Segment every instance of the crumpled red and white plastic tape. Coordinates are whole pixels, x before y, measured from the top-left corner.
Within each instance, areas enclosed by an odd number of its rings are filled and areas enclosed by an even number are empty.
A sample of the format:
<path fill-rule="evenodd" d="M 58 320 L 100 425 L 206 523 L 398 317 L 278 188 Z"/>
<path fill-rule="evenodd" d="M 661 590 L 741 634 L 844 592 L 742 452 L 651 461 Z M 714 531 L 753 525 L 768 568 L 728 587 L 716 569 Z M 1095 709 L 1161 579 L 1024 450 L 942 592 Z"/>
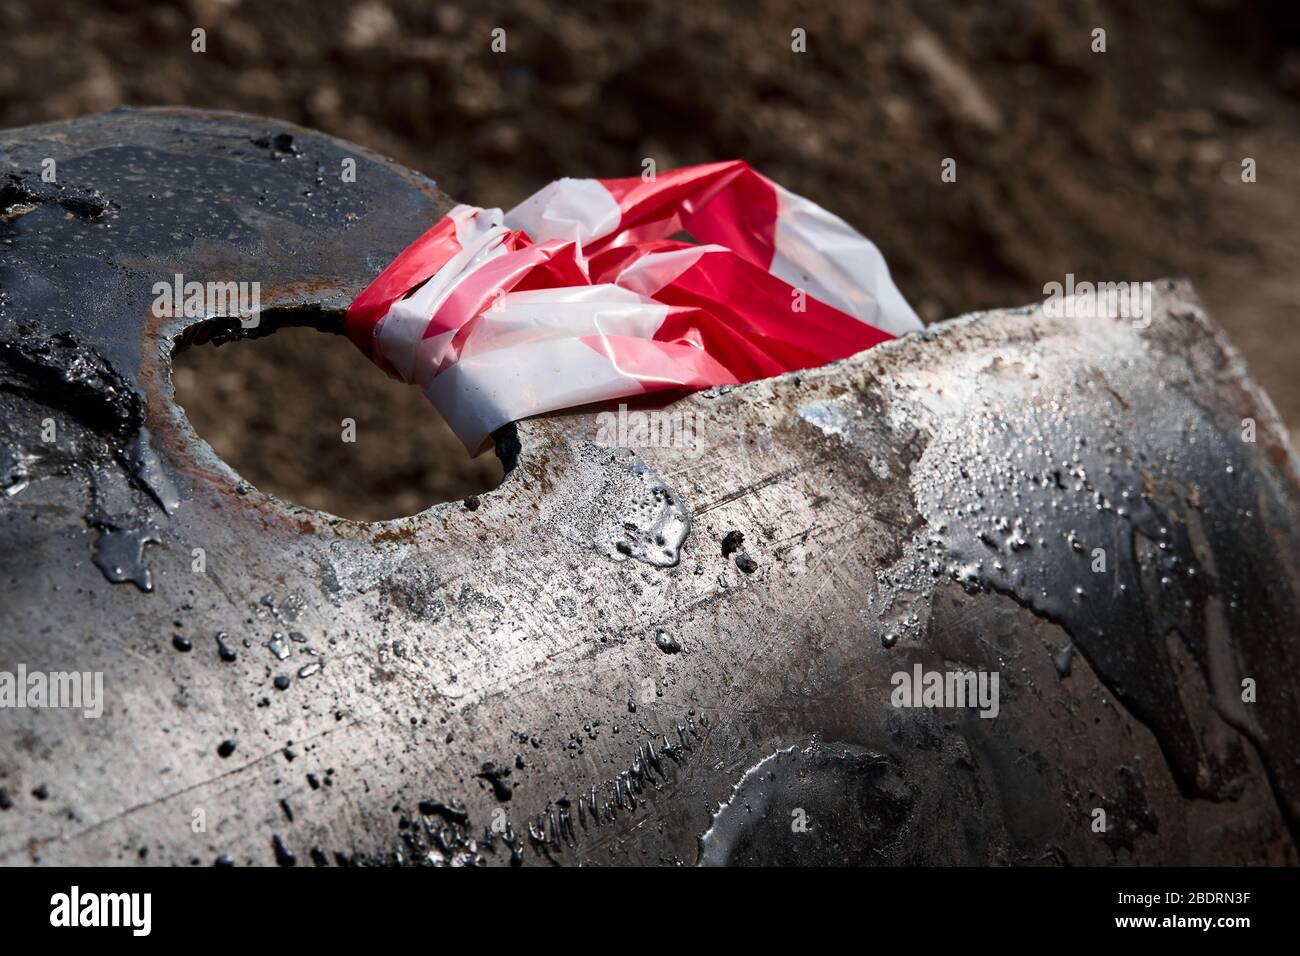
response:
<path fill-rule="evenodd" d="M 390 374 L 421 387 L 471 453 L 500 425 L 539 413 L 667 389 L 698 389 L 742 382 L 825 364 L 923 326 L 898 290 L 877 247 L 840 218 L 773 183 L 740 160 L 671 170 L 650 179 L 560 179 L 504 213 L 460 204 L 394 259 L 348 308 L 347 331 L 356 345 Z M 683 232 L 696 242 L 673 239 Z"/>

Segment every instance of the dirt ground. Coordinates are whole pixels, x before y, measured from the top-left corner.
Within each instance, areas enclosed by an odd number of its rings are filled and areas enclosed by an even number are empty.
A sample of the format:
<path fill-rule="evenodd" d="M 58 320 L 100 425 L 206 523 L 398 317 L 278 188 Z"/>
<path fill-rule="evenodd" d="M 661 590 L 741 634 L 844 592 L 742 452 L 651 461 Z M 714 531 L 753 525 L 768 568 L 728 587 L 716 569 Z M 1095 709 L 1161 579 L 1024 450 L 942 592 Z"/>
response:
<path fill-rule="evenodd" d="M 1300 426 L 1300 340 L 1295 331 L 1300 292 L 1300 8 L 1290 0 L 991 2 L 662 3 L 478 2 L 461 6 L 412 0 L 154 3 L 11 0 L 0 8 L 0 123 L 11 126 L 69 117 L 126 104 L 183 104 L 273 115 L 354 140 L 428 174 L 454 197 L 477 204 L 509 206 L 556 176 L 632 176 L 648 156 L 661 168 L 737 157 L 848 219 L 880 245 L 903 292 L 926 320 L 1042 299 L 1044 284 L 1066 278 L 1117 281 L 1188 275 L 1293 428 Z M 491 485 L 499 473 L 495 461 L 470 462 L 415 391 L 385 380 L 343 341 L 302 330 L 218 349 L 196 348 L 178 358 L 178 393 L 198 432 L 254 484 L 296 502 L 359 518 L 389 517 Z M 340 417 L 358 420 L 358 443 L 339 441 Z M 207 53 L 190 52 L 193 28 L 207 30 Z M 507 52 L 490 51 L 492 29 L 506 29 Z M 940 181 L 943 159 L 956 159 L 957 182 Z M 806 30 L 807 52 L 790 50 L 794 28 Z M 1256 182 L 1241 181 L 1245 159 L 1255 160 Z M 1105 30 L 1106 52 L 1091 51 L 1097 28 Z"/>

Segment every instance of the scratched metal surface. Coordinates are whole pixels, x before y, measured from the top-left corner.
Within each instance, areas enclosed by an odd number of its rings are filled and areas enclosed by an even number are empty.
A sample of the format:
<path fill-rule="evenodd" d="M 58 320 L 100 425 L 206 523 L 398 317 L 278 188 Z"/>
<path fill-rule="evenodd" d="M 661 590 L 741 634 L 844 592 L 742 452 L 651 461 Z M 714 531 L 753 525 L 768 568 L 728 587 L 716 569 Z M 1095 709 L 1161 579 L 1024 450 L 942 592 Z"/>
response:
<path fill-rule="evenodd" d="M 1185 283 L 1158 283 L 1153 324 L 1049 319 L 1030 308 L 965 317 L 820 370 L 688 397 L 672 406 L 691 439 L 668 447 L 608 448 L 609 421 L 584 412 L 521 423 L 499 437 L 508 478 L 476 507 L 444 504 L 407 519 L 365 525 L 289 506 L 246 485 L 196 437 L 171 397 L 169 355 L 193 336 L 237 333 L 219 321 L 153 318 L 151 284 L 175 273 L 261 281 L 267 330 L 286 321 L 335 328 L 340 310 L 382 265 L 450 204 L 431 183 L 349 144 L 266 120 L 225 114 L 123 111 L 0 134 L 6 207 L 0 238 L 0 669 L 103 671 L 107 704 L 99 720 L 60 710 L 0 710 L 0 861 L 7 863 L 523 863 L 1294 863 L 1300 792 L 1297 698 L 1300 486 L 1296 459 L 1274 413 Z M 998 671 L 1000 714 L 891 707 L 891 675 L 915 666 Z M 343 188 L 334 172 L 345 156 L 358 158 L 358 181 Z M 58 160 L 59 186 L 39 183 L 42 158 Z M 1257 701 L 1241 702 L 1241 679 L 1257 681 Z M 722 554 L 730 531 L 745 534 L 738 553 Z M 1257 421 L 1257 442 L 1240 440 L 1245 417 Z M 57 441 L 40 440 L 45 418 L 57 423 Z M 1096 807 L 1107 811 L 1107 832 L 1092 831 Z M 282 632 L 287 659 L 263 645 Z"/>

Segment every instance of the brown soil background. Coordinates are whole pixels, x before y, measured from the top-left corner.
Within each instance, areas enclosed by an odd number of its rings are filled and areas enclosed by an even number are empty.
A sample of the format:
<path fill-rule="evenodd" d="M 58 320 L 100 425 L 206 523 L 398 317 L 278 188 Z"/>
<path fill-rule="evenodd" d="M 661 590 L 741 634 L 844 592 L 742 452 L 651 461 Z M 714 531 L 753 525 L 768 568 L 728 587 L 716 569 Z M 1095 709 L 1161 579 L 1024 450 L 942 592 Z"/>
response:
<path fill-rule="evenodd" d="M 646 156 L 664 167 L 738 157 L 848 219 L 881 246 L 901 289 L 926 320 L 1042 299 L 1043 284 L 1065 278 L 1117 281 L 1188 275 L 1293 428 L 1300 426 L 1297 319 L 1300 308 L 1300 3 L 1238 0 L 1133 3 L 1116 0 L 952 2 L 662 3 L 478 2 L 461 6 L 406 0 L 361 0 L 351 3 L 202 0 L 176 4 L 11 0 L 0 7 L 0 123 L 14 127 L 127 105 L 183 104 L 272 115 L 351 139 L 429 175 L 458 200 L 507 207 L 557 176 L 633 176 Z M 491 486 L 500 473 L 492 455 L 470 462 L 416 391 L 386 380 L 343 340 L 300 329 L 221 348 L 195 348 L 177 358 L 177 392 L 198 432 L 252 483 L 295 502 L 358 518 L 390 517 Z M 357 443 L 341 443 L 339 421 L 357 419 Z M 191 29 L 207 30 L 207 53 L 190 52 Z M 957 159 L 957 183 L 939 181 L 944 157 Z M 791 29 L 807 31 L 807 53 L 791 53 Z M 1093 29 L 1106 29 L 1107 53 L 1090 52 Z M 1258 182 L 1240 181 L 1245 156 L 1257 161 Z M 489 50 L 495 27 L 506 29 L 507 53 Z"/>

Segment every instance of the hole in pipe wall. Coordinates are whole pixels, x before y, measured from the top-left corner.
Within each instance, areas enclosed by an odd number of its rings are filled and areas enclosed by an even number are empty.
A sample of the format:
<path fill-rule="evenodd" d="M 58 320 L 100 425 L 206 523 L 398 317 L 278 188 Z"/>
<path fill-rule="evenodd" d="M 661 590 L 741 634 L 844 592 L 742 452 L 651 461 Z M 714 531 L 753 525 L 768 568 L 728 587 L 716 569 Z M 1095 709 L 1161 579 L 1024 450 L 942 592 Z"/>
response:
<path fill-rule="evenodd" d="M 491 450 L 472 458 L 419 389 L 391 379 L 368 360 L 343 335 L 327 334 L 341 328 L 341 313 L 306 310 L 264 311 L 255 337 L 234 337 L 229 324 L 210 323 L 190 331 L 177 345 L 172 364 L 176 398 L 197 434 L 235 471 L 254 486 L 285 501 L 351 519 L 373 521 L 413 515 L 434 504 L 490 491 L 504 479 L 501 462 Z M 355 441 L 345 441 L 344 419 L 355 421 Z"/>

